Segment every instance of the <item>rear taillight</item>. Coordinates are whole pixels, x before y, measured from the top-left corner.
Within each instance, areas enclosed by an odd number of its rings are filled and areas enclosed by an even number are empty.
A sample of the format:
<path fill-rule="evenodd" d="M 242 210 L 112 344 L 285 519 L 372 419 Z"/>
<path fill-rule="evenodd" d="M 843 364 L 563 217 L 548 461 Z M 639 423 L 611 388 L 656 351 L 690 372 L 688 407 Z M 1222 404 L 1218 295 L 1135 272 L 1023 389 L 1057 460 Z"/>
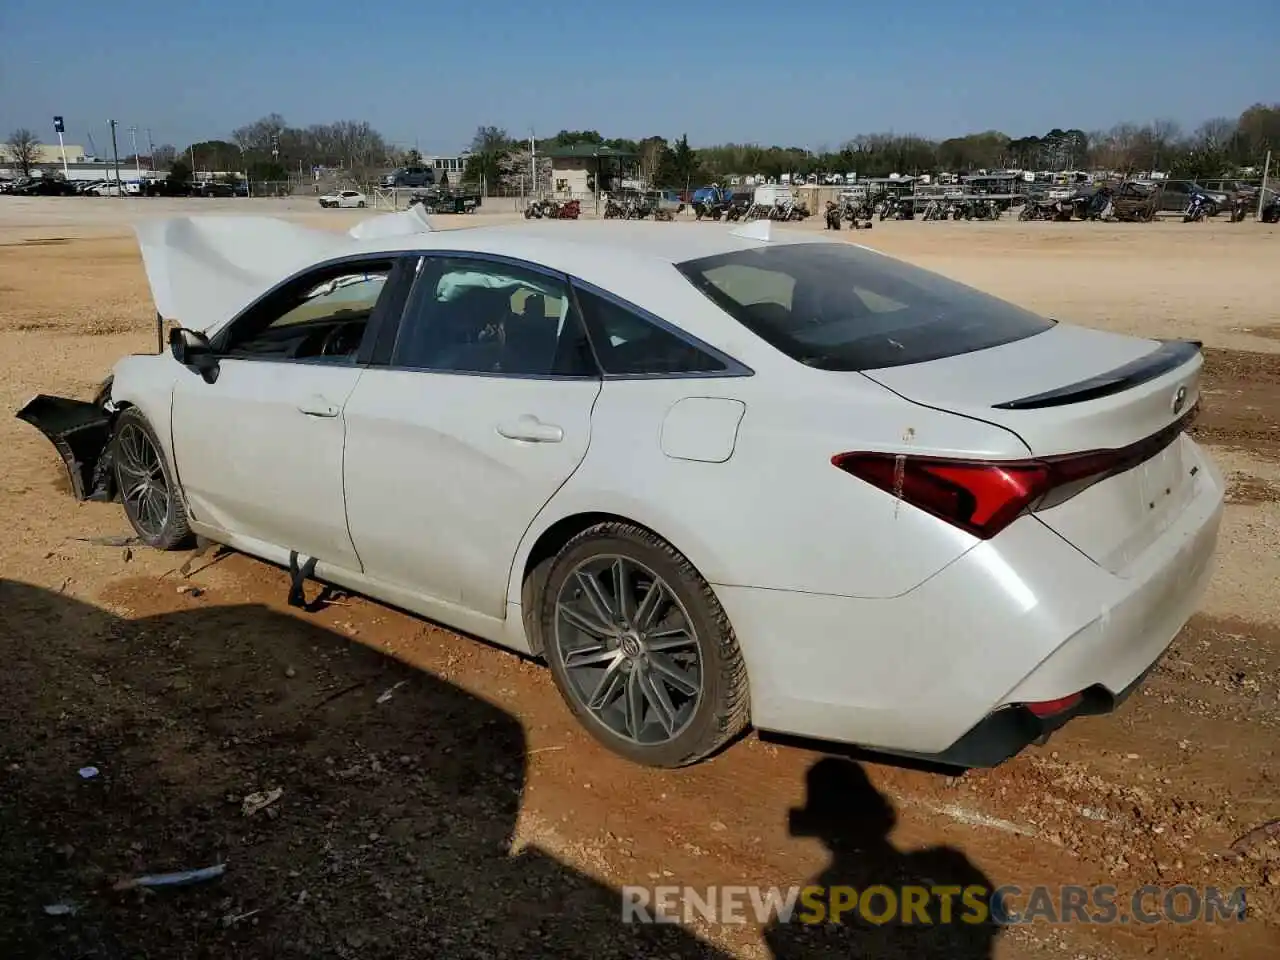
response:
<path fill-rule="evenodd" d="M 1049 490 L 1050 468 L 1041 461 L 970 461 L 871 453 L 847 453 L 834 456 L 832 462 L 839 468 L 918 508 L 984 539 L 995 536 Z"/>
<path fill-rule="evenodd" d="M 1058 504 L 1098 482 L 1127 471 L 1154 457 L 1176 440 L 1198 413 L 1198 404 L 1163 430 L 1126 447 L 1023 460 L 973 460 L 862 452 L 839 453 L 832 458 L 832 464 L 906 502 L 983 539 L 992 538 L 1027 510 Z"/>

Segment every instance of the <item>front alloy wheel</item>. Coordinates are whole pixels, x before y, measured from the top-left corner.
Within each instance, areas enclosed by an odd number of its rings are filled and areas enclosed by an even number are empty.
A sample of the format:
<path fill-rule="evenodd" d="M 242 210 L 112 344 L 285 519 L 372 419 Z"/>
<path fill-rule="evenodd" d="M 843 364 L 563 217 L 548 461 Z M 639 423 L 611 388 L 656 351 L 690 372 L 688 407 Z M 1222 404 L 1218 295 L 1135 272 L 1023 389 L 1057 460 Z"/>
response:
<path fill-rule="evenodd" d="M 133 407 L 122 412 L 117 422 L 113 442 L 113 458 L 117 489 L 127 518 L 141 540 L 151 547 L 167 550 L 187 546 L 191 538 L 185 509 L 162 453 L 160 443 L 145 418 Z"/>

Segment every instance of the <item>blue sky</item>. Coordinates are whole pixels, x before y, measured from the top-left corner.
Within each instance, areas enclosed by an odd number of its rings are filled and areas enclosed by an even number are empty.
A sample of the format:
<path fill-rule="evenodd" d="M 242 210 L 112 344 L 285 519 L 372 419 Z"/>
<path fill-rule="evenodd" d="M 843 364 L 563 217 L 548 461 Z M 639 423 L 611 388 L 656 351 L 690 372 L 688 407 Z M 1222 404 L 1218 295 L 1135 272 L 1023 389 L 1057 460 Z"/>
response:
<path fill-rule="evenodd" d="M 1106 128 L 1119 121 L 1171 117 L 1189 129 L 1211 116 L 1235 116 L 1254 102 L 1280 100 L 1279 10 L 1273 0 L 1243 0 L 1226 9 L 1175 0 L 1156 5 L 1079 0 L 1058 3 L 925 1 L 869 5 L 848 0 L 787 5 L 748 0 L 719 4 L 652 0 L 640 5 L 581 0 L 516 5 L 332 0 L 197 0 L 193 3 L 0 0 L 0 138 L 22 124 L 53 142 L 52 115 L 66 116 L 68 142 L 87 144 L 91 132 L 101 153 L 109 151 L 108 117 L 122 123 L 121 155 L 131 151 L 127 127 L 149 128 L 157 145 L 226 136 L 233 128 L 274 110 L 295 126 L 340 119 L 367 119 L 391 141 L 434 153 L 462 149 L 480 123 L 501 126 L 513 134 L 547 136 L 563 128 L 600 130 L 605 136 L 688 135 L 694 146 L 731 140 L 833 148 L 859 132 L 893 131 L 943 137 L 995 127 L 1013 136 L 1044 133 L 1050 127 Z"/>

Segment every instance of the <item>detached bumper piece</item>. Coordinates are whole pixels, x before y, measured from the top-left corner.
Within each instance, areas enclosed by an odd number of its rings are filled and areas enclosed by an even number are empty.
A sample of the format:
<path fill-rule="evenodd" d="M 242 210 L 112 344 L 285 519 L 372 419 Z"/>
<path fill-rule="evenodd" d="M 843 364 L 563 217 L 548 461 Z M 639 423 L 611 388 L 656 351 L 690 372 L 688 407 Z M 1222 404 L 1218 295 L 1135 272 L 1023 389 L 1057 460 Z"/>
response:
<path fill-rule="evenodd" d="M 78 501 L 110 501 L 115 499 L 114 473 L 112 469 L 110 444 L 113 430 L 113 415 L 100 405 L 84 401 L 41 394 L 32 399 L 17 412 L 16 417 L 34 426 L 54 445 L 66 465 L 72 490 Z"/>

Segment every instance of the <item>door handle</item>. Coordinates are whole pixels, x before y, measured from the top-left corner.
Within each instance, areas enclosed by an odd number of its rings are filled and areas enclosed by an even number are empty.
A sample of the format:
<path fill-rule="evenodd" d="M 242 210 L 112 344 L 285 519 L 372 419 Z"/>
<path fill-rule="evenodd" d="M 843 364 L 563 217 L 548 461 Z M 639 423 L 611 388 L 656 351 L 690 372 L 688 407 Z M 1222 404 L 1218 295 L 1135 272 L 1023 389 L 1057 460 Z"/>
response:
<path fill-rule="evenodd" d="M 562 442 L 564 434 L 563 429 L 556 425 L 544 423 L 534 416 L 525 414 L 515 420 L 501 423 L 496 427 L 498 434 L 508 439 L 528 442 L 545 443 Z"/>
<path fill-rule="evenodd" d="M 299 404 L 298 410 L 305 415 L 313 417 L 328 418 L 336 417 L 340 412 L 340 408 L 322 396 L 317 394 Z"/>

